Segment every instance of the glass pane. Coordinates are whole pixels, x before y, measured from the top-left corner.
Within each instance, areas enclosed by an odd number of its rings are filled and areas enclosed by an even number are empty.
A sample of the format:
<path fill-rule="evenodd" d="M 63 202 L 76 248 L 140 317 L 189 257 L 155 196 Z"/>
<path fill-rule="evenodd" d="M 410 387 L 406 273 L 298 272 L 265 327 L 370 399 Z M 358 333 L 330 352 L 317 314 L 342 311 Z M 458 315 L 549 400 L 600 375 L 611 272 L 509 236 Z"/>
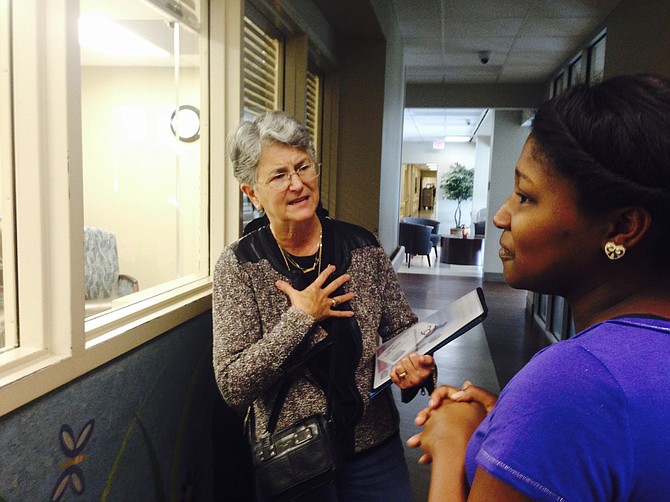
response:
<path fill-rule="evenodd" d="M 569 78 L 569 86 L 573 86 L 578 84 L 584 82 L 585 78 L 584 71 L 583 58 L 579 57 L 570 65 Z"/>
<path fill-rule="evenodd" d="M 553 96 L 557 96 L 561 94 L 565 89 L 566 87 L 566 83 L 565 72 L 562 72 L 554 81 L 554 92 Z"/>
<path fill-rule="evenodd" d="M 13 169 L 11 113 L 12 109 L 11 94 L 11 62 L 10 55 L 11 51 L 9 3 L 7 0 L 0 0 L 0 354 L 4 351 L 18 346 L 18 336 L 16 330 L 14 302 L 14 283 L 10 278 L 14 276 L 13 227 Z"/>
<path fill-rule="evenodd" d="M 537 313 L 540 319 L 546 324 L 548 305 L 548 295 L 540 294 L 538 297 Z"/>
<path fill-rule="evenodd" d="M 199 115 L 201 99 L 200 36 L 167 14 L 141 0 L 110 2 L 106 0 L 81 0 L 79 35 L 81 51 L 82 124 L 85 248 L 86 316 L 92 315 L 165 290 L 206 274 L 207 253 L 205 208 L 207 174 L 202 172 Z"/>
<path fill-rule="evenodd" d="M 602 80 L 604 74 L 605 58 L 606 37 L 604 36 L 594 43 L 589 50 L 589 60 L 590 64 L 589 75 L 589 83 L 595 83 Z"/>
<path fill-rule="evenodd" d="M 574 321 L 572 317 L 573 316 L 570 316 L 568 328 L 567 338 L 570 338 L 576 334 L 575 326 L 574 325 Z"/>
<path fill-rule="evenodd" d="M 562 333 L 562 328 L 564 312 L 565 303 L 563 298 L 559 296 L 553 296 L 552 307 L 551 325 L 550 330 L 559 340 L 563 338 Z"/>

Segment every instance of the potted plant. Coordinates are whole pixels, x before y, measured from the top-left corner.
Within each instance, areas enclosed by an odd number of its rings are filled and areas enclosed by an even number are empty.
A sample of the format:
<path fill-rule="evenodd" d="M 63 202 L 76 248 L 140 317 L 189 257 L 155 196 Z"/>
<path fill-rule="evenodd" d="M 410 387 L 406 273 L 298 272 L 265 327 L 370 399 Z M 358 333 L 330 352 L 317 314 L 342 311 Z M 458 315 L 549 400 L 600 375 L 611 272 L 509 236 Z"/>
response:
<path fill-rule="evenodd" d="M 463 227 L 461 224 L 461 203 L 465 200 L 471 199 L 473 194 L 474 176 L 474 169 L 469 169 L 457 162 L 450 166 L 450 170 L 441 176 L 440 188 L 445 194 L 448 199 L 456 200 L 457 204 L 454 216 L 456 227 L 452 229 L 452 233 L 459 233 Z"/>

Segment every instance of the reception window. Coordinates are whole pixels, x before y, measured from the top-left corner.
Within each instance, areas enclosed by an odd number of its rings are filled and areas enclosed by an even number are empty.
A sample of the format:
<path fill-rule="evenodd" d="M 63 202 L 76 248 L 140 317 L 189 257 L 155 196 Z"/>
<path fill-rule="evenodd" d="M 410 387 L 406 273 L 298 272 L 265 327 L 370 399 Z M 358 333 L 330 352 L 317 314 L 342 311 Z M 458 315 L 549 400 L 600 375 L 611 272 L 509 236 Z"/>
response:
<path fill-rule="evenodd" d="M 52 3 L 39 0 L 0 0 L 0 416 L 95 368 L 211 308 L 209 168 L 209 127 L 208 0 L 127 0 L 123 2 L 84 0 Z"/>
<path fill-rule="evenodd" d="M 11 44 L 10 35 L 11 31 L 9 1 L 0 1 L 0 353 L 16 348 L 19 342 L 16 327 L 14 253 L 14 229 L 13 176 L 13 154 L 11 124 L 12 109 L 11 94 Z"/>
<path fill-rule="evenodd" d="M 79 39 L 81 55 L 81 102 L 83 170 L 85 313 L 87 318 L 182 285 L 207 275 L 207 219 L 203 210 L 207 204 L 207 174 L 203 161 L 201 127 L 202 89 L 200 21 L 193 2 L 190 12 L 184 4 L 181 19 L 153 4 L 138 0 L 121 3 L 81 0 Z"/>

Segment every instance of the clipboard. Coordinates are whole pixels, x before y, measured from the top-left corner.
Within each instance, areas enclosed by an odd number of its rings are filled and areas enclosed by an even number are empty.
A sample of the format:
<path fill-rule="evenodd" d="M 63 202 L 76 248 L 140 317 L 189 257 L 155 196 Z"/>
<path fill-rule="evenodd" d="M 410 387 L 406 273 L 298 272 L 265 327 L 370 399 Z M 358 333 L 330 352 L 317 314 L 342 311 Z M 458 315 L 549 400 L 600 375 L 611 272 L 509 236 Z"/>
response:
<path fill-rule="evenodd" d="M 424 320 L 415 324 L 400 334 L 379 345 L 375 352 L 372 388 L 369 394 L 372 398 L 391 384 L 390 373 L 394 366 L 404 357 L 414 352 L 431 355 L 442 347 L 470 330 L 485 319 L 488 312 L 483 290 L 479 287 L 471 292 L 459 298 L 443 309 L 433 314 Z"/>

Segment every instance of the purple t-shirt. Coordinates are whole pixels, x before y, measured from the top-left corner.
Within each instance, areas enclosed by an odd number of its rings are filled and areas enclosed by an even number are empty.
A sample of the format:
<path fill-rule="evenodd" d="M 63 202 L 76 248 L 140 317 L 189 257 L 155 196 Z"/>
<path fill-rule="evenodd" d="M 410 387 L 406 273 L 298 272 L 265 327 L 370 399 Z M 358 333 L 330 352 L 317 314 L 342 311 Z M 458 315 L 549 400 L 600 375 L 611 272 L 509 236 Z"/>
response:
<path fill-rule="evenodd" d="M 494 409 L 479 427 L 469 442 L 466 457 L 467 478 L 471 484 L 478 464 L 494 476 L 536 500 L 603 501 L 644 500 L 670 500 L 670 320 L 644 317 L 626 317 L 597 324 L 568 340 L 557 343 L 539 352 L 505 387 Z"/>

